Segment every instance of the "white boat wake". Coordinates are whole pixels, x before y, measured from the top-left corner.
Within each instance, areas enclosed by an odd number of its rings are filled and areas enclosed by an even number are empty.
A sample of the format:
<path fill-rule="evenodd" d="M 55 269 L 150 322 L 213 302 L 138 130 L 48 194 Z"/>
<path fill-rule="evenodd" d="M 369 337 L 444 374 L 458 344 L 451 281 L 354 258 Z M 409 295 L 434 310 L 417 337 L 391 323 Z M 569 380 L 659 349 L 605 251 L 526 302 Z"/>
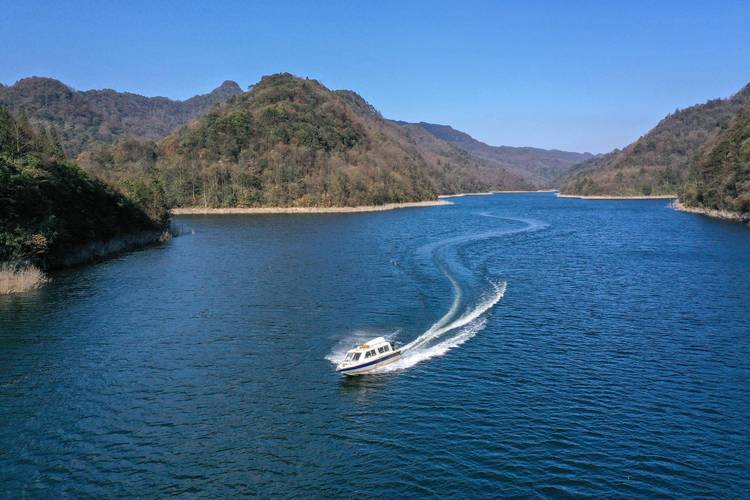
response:
<path fill-rule="evenodd" d="M 474 308 L 449 323 L 439 326 L 445 316 L 437 323 L 413 341 L 403 346 L 401 359 L 376 371 L 382 373 L 409 368 L 421 362 L 434 357 L 441 356 L 472 338 L 486 326 L 487 319 L 483 316 L 501 300 L 505 293 L 507 285 L 504 281 L 493 285 L 494 290 Z M 444 338 L 447 333 L 456 332 L 455 334 Z"/>
<path fill-rule="evenodd" d="M 455 260 L 452 269 L 442 257 L 442 253 L 450 248 L 456 248 L 467 243 L 514 234 L 534 231 L 546 228 L 547 224 L 533 220 L 502 217 L 487 213 L 481 213 L 477 215 L 525 223 L 524 227 L 449 238 L 420 247 L 420 252 L 427 253 L 450 282 L 453 289 L 453 302 L 448 311 L 426 331 L 402 347 L 402 355 L 400 360 L 373 371 L 373 373 L 384 373 L 407 369 L 423 361 L 443 355 L 452 349 L 463 344 L 485 328 L 487 321 L 486 315 L 503 297 L 507 288 L 507 282 L 490 282 L 490 289 L 484 292 L 470 308 L 464 305 L 464 291 L 456 276 L 457 268 L 464 267 Z M 373 336 L 372 332 L 359 331 L 339 342 L 326 359 L 335 364 L 339 363 L 354 344 L 366 341 Z M 390 339 L 398 335 L 399 331 L 384 335 Z M 464 312 L 459 314 L 463 307 Z"/>

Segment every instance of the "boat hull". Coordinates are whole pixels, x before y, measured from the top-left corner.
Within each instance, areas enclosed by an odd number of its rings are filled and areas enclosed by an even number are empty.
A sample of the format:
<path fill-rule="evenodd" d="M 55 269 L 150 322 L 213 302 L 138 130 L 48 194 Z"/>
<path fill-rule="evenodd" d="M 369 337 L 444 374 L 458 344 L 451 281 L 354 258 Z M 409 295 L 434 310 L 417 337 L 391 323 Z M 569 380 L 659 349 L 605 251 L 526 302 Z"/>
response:
<path fill-rule="evenodd" d="M 383 358 L 361 365 L 338 369 L 337 372 L 348 376 L 355 376 L 367 374 L 394 362 L 401 358 L 401 352 L 397 352 Z"/>

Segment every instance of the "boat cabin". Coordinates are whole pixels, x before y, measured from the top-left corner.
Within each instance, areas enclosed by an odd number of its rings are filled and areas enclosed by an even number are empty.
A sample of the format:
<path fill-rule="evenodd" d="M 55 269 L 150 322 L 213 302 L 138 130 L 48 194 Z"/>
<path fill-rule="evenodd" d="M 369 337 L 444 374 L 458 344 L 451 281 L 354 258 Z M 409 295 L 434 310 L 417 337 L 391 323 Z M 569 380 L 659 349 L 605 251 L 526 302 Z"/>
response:
<path fill-rule="evenodd" d="M 391 342 L 382 337 L 379 337 L 366 343 L 361 344 L 348 352 L 344 361 L 347 361 L 356 363 L 362 360 L 366 360 L 375 359 L 391 352 L 395 350 Z"/>
<path fill-rule="evenodd" d="M 355 371 L 359 371 L 363 369 L 374 369 L 382 365 L 383 363 L 395 361 L 400 353 L 394 343 L 382 337 L 377 337 L 348 351 L 343 361 L 337 367 L 337 371 L 344 372 Z"/>

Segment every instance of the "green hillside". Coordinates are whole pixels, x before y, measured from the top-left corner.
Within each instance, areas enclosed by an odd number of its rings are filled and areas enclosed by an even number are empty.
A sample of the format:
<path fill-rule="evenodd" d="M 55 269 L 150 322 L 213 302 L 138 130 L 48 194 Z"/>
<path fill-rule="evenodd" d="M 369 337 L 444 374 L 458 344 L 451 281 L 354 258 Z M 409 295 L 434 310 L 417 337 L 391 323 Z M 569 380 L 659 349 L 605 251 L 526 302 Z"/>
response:
<path fill-rule="evenodd" d="M 691 165 L 706 145 L 712 142 L 729 124 L 734 117 L 750 99 L 750 84 L 730 99 L 717 99 L 676 112 L 668 116 L 649 132 L 627 147 L 592 159 L 572 169 L 560 181 L 562 193 L 581 195 L 612 195 L 619 196 L 676 194 L 686 179 Z"/>
<path fill-rule="evenodd" d="M 715 141 L 707 147 L 694 165 L 680 197 L 686 205 L 742 213 L 750 212 L 750 105 L 747 105 L 736 117 L 727 129 L 721 133 Z"/>
<path fill-rule="evenodd" d="M 121 140 L 112 145 L 94 148 L 80 156 L 86 168 L 127 192 L 136 184 L 147 186 L 156 181 L 164 188 L 169 206 L 347 206 L 433 199 L 440 193 L 497 189 L 515 189 L 529 186 L 521 178 L 502 169 L 489 172 L 465 154 L 444 142 L 427 144 L 413 132 L 386 120 L 360 96 L 350 91 L 331 91 L 315 80 L 302 79 L 289 74 L 266 76 L 248 92 L 236 96 L 156 144 Z"/>
<path fill-rule="evenodd" d="M 155 218 L 150 217 L 125 197 L 66 160 L 53 129 L 34 127 L 23 119 L 17 119 L 0 107 L 0 262 L 29 263 L 45 268 L 53 268 L 86 260 L 133 243 L 158 238 L 165 220 L 163 210 L 155 212 Z"/>

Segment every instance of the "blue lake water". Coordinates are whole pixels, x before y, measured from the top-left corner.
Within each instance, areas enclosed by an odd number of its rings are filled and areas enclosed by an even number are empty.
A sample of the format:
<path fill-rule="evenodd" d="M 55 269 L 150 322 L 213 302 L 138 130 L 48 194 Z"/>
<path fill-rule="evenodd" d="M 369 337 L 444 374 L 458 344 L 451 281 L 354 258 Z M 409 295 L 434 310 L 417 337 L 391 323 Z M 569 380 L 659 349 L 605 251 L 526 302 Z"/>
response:
<path fill-rule="evenodd" d="M 97 264 L 55 274 L 52 284 L 36 293 L 0 298 L 0 496 L 169 496 L 331 496 L 338 497 L 543 495 L 641 496 L 674 495 L 737 497 L 750 495 L 750 230 L 739 225 L 672 211 L 665 201 L 588 201 L 560 199 L 550 194 L 508 194 L 454 199 L 456 205 L 362 214 L 179 217 L 180 223 L 196 231 L 168 243 Z M 416 346 L 385 374 L 349 379 L 336 375 L 333 362 L 358 341 L 381 335 Z"/>

